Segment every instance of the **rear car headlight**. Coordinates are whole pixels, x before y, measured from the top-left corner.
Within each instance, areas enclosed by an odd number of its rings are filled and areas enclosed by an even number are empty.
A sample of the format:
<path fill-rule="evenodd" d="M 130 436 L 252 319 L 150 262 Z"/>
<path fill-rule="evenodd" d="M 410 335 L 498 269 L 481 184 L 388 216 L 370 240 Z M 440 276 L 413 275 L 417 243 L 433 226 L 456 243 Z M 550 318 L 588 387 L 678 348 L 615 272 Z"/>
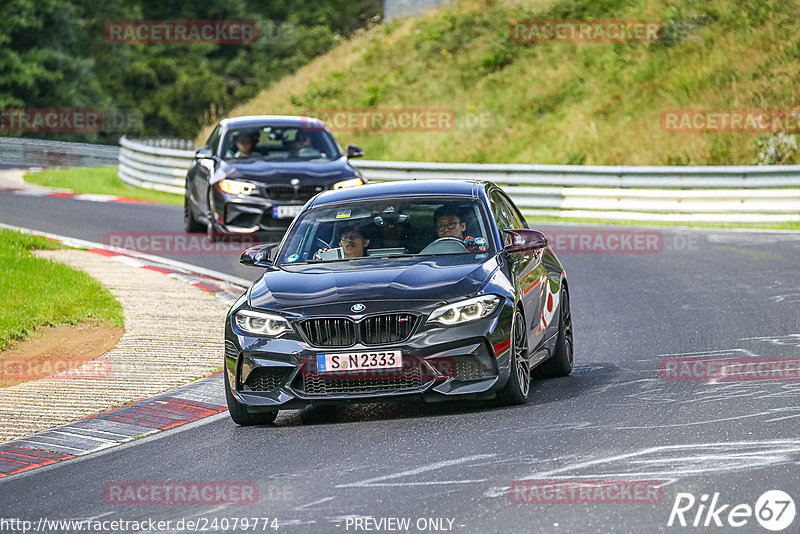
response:
<path fill-rule="evenodd" d="M 235 320 L 238 327 L 245 332 L 252 334 L 272 337 L 276 337 L 284 333 L 292 330 L 290 323 L 284 318 L 277 315 L 247 310 L 241 310 L 235 313 Z"/>
<path fill-rule="evenodd" d="M 218 186 L 221 191 L 231 194 L 241 194 L 248 195 L 253 194 L 256 190 L 256 186 L 252 183 L 227 179 L 219 182 Z"/>
<path fill-rule="evenodd" d="M 488 316 L 497 308 L 501 301 L 500 297 L 493 295 L 483 295 L 439 307 L 434 310 L 427 321 L 428 323 L 437 322 L 446 326 L 460 324 L 483 318 Z"/>
<path fill-rule="evenodd" d="M 364 185 L 363 179 L 359 178 L 350 179 L 338 182 L 333 185 L 333 189 L 337 189 L 357 186 Z"/>

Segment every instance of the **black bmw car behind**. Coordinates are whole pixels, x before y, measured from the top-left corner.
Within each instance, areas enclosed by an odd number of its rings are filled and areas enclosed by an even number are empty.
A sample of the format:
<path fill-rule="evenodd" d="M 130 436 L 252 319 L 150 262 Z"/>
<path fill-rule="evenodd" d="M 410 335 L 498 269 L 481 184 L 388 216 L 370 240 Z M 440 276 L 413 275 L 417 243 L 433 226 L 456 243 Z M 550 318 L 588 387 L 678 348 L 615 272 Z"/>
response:
<path fill-rule="evenodd" d="M 531 376 L 554 377 L 570 374 L 573 363 L 573 334 L 566 274 L 543 234 L 531 229 L 507 195 L 492 182 L 422 181 L 370 185 L 321 193 L 300 213 L 279 245 L 257 245 L 242 254 L 242 263 L 265 268 L 264 273 L 234 305 L 227 316 L 225 334 L 225 383 L 230 415 L 236 423 L 246 425 L 272 422 L 280 409 L 301 407 L 307 403 L 331 404 L 417 397 L 429 401 L 465 398 L 496 399 L 505 404 L 520 404 L 528 399 Z"/>
<path fill-rule="evenodd" d="M 305 202 L 321 191 L 366 184 L 360 172 L 349 163 L 350 158 L 364 156 L 358 146 L 348 146 L 345 154 L 327 127 L 317 119 L 305 117 L 273 116 L 251 116 L 221 120 L 205 144 L 196 152 L 195 159 L 187 174 L 184 209 L 184 227 L 187 232 L 207 231 L 210 236 L 264 232 L 284 232 Z"/>

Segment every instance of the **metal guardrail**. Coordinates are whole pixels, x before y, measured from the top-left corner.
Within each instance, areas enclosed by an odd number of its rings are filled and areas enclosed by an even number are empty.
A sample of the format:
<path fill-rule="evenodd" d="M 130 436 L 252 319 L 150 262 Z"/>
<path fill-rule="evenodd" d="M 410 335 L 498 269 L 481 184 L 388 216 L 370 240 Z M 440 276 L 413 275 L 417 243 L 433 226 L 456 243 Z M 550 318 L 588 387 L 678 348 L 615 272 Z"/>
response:
<path fill-rule="evenodd" d="M 194 158 L 193 142 L 185 140 L 163 139 L 140 140 L 134 141 L 122 136 L 120 140 L 118 175 L 121 180 L 133 186 L 179 194 L 184 194 L 186 173 Z"/>
<path fill-rule="evenodd" d="M 526 216 L 674 222 L 771 222 L 800 221 L 800 165 L 784 166 L 649 167 L 442 163 L 353 160 L 370 181 L 422 179 L 486 179 L 503 186 Z M 183 194 L 185 173 L 194 158 L 190 142 L 182 141 L 184 148 L 175 140 L 135 141 L 122 136 L 120 140 L 119 177 L 131 185 Z"/>
<path fill-rule="evenodd" d="M 11 137 L 0 137 L 0 163 L 28 167 L 52 167 L 63 166 L 67 167 L 84 166 L 113 166 L 117 164 L 120 147 L 113 146 L 83 143 L 54 141 Z"/>

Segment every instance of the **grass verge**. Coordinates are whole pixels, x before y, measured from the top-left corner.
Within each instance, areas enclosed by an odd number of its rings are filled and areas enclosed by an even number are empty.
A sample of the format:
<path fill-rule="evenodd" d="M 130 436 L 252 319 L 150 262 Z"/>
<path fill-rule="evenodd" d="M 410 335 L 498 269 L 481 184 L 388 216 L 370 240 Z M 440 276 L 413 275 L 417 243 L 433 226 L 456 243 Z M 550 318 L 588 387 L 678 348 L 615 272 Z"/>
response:
<path fill-rule="evenodd" d="M 117 177 L 117 167 L 88 167 L 84 168 L 77 168 L 45 170 L 38 172 L 27 172 L 24 178 L 27 182 L 44 186 L 68 189 L 75 193 L 108 194 L 142 200 L 175 204 L 180 204 L 184 201 L 181 195 L 133 187 L 123 182 Z"/>
<path fill-rule="evenodd" d="M 59 243 L 42 238 L 0 228 L 0 300 L 3 304 L 0 314 L 0 352 L 13 342 L 30 336 L 36 327 L 75 324 L 91 318 L 98 318 L 101 324 L 109 326 L 123 326 L 123 313 L 121 305 L 106 288 L 88 274 L 57 262 L 36 257 L 32 252 L 37 249 L 46 250 L 64 248 Z"/>

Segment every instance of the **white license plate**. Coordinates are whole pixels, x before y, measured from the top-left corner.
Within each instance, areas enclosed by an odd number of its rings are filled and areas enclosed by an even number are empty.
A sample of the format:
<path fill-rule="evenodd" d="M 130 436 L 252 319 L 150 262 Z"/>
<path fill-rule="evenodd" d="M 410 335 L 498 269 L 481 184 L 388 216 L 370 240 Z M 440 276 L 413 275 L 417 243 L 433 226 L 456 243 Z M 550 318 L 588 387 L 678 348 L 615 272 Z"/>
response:
<path fill-rule="evenodd" d="M 395 350 L 387 351 L 368 351 L 347 353 L 317 354 L 317 372 L 323 372 L 348 371 L 370 369 L 385 369 L 402 368 L 402 358 L 401 351 Z"/>
<path fill-rule="evenodd" d="M 293 218 L 297 216 L 300 212 L 303 206 L 299 205 L 293 205 L 289 206 L 273 206 L 273 218 Z"/>

